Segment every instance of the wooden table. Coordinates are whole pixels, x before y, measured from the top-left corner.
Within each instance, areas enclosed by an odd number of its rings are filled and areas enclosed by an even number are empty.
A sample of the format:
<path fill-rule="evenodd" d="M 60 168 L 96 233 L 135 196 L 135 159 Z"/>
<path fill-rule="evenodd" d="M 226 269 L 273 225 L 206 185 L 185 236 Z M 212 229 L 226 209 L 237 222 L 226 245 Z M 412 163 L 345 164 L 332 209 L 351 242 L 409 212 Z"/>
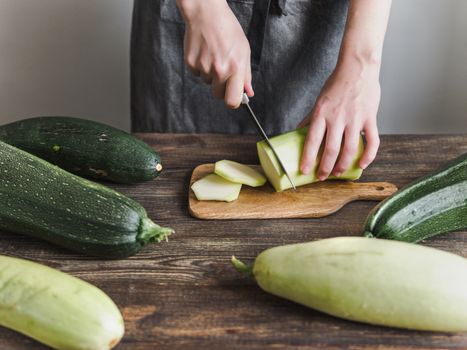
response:
<path fill-rule="evenodd" d="M 23 257 L 57 268 L 95 284 L 109 294 L 121 309 L 125 318 L 126 334 L 117 350 L 162 349 L 225 349 L 229 348 L 260 349 L 423 349 L 467 349 L 467 334 L 454 335 L 400 330 L 367 325 L 335 318 L 264 293 L 251 281 L 243 278 L 231 267 L 229 261 L 232 254 L 249 262 L 260 252 L 269 247 L 336 236 L 356 236 L 361 234 L 361 228 L 368 211 L 374 206 L 375 202 L 354 202 L 334 215 L 321 219 L 261 220 L 235 221 L 203 221 L 191 218 L 187 210 L 187 186 L 192 169 L 198 164 L 212 162 L 225 158 L 247 163 L 256 163 L 255 137 L 212 135 L 139 134 L 139 136 L 157 149 L 163 159 L 165 169 L 162 176 L 153 182 L 132 186 L 112 186 L 142 203 L 156 222 L 173 227 L 176 231 L 169 241 L 149 246 L 134 258 L 118 261 L 105 261 L 84 257 L 35 239 L 1 232 L 0 254 Z M 375 181 L 389 181 L 401 186 L 416 178 L 429 172 L 448 160 L 467 151 L 467 135 L 447 136 L 434 135 L 408 136 L 383 136 L 378 158 L 364 174 L 362 180 Z M 467 232 L 457 232 L 430 239 L 424 244 L 459 254 L 467 257 Z M 47 348 L 8 329 L 0 329 L 0 350 L 30 350 Z"/>

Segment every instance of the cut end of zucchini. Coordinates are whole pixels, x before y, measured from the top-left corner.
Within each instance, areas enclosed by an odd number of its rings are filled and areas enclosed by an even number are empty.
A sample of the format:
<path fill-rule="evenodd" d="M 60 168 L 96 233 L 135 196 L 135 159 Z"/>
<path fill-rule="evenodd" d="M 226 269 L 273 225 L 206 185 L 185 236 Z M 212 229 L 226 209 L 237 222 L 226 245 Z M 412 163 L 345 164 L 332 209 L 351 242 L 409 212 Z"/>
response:
<path fill-rule="evenodd" d="M 163 167 L 161 163 L 157 163 L 157 165 L 155 167 L 156 172 L 158 172 L 158 173 L 162 171 Z"/>
<path fill-rule="evenodd" d="M 195 195 L 198 200 L 206 200 L 223 201 L 230 202 L 235 200 L 238 198 L 240 191 L 242 185 L 240 184 L 229 181 L 218 175 L 214 174 L 210 174 L 193 183 L 191 187 Z"/>
<path fill-rule="evenodd" d="M 254 169 L 246 165 L 236 162 L 228 160 L 222 160 L 215 163 L 215 168 L 214 172 L 225 179 L 235 183 L 244 184 L 253 187 L 258 187 L 264 185 L 266 181 L 266 177 Z"/>
<path fill-rule="evenodd" d="M 284 165 L 292 180 L 296 186 L 300 186 L 319 181 L 316 173 L 321 156 L 322 151 L 320 151 L 317 159 L 313 167 L 308 175 L 302 174 L 300 170 L 300 162 L 307 132 L 307 128 L 301 128 L 269 139 L 271 143 Z M 291 183 L 283 172 L 272 150 L 265 141 L 259 141 L 257 145 L 258 156 L 264 172 L 269 181 L 277 192 L 283 191 L 292 187 Z M 362 175 L 362 170 L 358 164 L 360 158 L 363 152 L 363 141 L 360 137 L 360 142 L 358 152 L 354 158 L 348 170 L 338 177 L 330 176 L 329 179 L 353 180 L 357 179 Z"/>

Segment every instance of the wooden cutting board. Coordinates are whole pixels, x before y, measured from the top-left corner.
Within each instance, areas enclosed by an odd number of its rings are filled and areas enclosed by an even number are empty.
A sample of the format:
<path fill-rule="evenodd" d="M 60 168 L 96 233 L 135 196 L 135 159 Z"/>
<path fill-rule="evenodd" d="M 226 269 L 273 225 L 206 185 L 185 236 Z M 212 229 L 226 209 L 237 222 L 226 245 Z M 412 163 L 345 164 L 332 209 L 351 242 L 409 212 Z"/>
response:
<path fill-rule="evenodd" d="M 204 164 L 195 168 L 191 177 L 189 192 L 189 211 L 192 216 L 202 219 L 259 219 L 282 218 L 314 218 L 326 216 L 335 212 L 351 201 L 360 200 L 375 200 L 379 201 L 389 196 L 398 189 L 395 185 L 385 182 L 371 182 L 325 181 L 298 187 L 296 191 L 292 190 L 287 190 L 283 192 L 276 192 L 269 184 L 255 188 L 243 184 L 238 200 L 229 203 L 216 201 L 198 201 L 191 189 L 192 183 L 204 176 L 214 171 L 214 164 Z M 251 166 L 260 171 L 260 166 Z"/>

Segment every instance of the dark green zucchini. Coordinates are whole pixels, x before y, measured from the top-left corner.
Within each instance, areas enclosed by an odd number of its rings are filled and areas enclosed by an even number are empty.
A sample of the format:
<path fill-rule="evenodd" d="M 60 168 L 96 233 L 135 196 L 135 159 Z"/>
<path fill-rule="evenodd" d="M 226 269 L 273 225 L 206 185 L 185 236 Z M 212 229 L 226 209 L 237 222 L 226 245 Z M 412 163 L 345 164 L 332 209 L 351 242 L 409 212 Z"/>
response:
<path fill-rule="evenodd" d="M 405 187 L 383 201 L 370 212 L 364 227 L 364 236 L 373 237 L 397 240 L 415 243 L 432 236 L 447 232 L 465 229 L 467 228 L 467 153 L 466 153 L 433 173 L 419 179 Z"/>
<path fill-rule="evenodd" d="M 139 203 L 109 188 L 74 175 L 35 156 L 0 141 L 0 229 L 41 238 L 80 253 L 107 258 L 122 258 L 135 254 L 148 243 L 165 239 L 173 230 L 161 227 L 149 219 L 145 210 Z"/>
<path fill-rule="evenodd" d="M 154 150 L 141 140 L 121 130 L 93 121 L 68 117 L 38 117 L 14 122 L 0 127 L 0 140 L 37 156 L 70 172 L 87 177 L 121 183 L 134 183 L 151 180 L 158 176 L 162 169 L 161 160 Z"/>

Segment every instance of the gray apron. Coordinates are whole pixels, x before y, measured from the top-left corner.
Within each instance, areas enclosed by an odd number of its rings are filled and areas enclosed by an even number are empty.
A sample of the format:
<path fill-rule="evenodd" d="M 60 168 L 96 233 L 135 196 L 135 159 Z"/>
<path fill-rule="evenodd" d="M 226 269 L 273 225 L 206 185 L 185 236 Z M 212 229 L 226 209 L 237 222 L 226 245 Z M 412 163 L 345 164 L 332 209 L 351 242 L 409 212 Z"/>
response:
<path fill-rule="evenodd" d="M 273 135 L 293 129 L 311 110 L 324 83 L 335 66 L 342 38 L 349 0 L 227 0 L 248 38 L 251 49 L 253 77 L 252 82 L 255 93 L 251 103 L 267 133 Z M 132 130 L 136 132 L 195 132 L 248 134 L 257 132 L 244 109 L 228 110 L 222 101 L 213 97 L 209 86 L 193 75 L 185 65 L 183 52 L 184 22 L 173 0 L 134 0 L 131 52 L 131 96 Z"/>

